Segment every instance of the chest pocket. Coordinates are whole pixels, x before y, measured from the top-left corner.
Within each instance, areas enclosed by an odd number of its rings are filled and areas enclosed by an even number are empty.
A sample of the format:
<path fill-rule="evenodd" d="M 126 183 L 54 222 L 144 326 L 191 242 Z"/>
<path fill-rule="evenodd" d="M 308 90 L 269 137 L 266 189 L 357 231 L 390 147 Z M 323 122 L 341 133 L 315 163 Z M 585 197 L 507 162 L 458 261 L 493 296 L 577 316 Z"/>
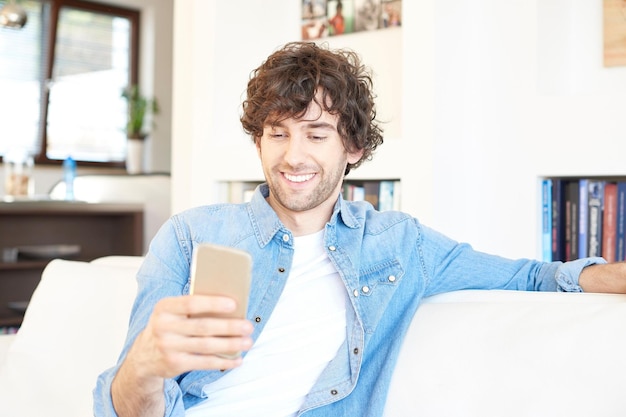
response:
<path fill-rule="evenodd" d="M 364 271 L 362 271 L 359 279 L 360 287 L 353 291 L 358 292 L 357 301 L 365 332 L 369 333 L 373 333 L 400 283 L 404 275 L 404 271 L 397 260 L 392 260 L 375 265 Z"/>

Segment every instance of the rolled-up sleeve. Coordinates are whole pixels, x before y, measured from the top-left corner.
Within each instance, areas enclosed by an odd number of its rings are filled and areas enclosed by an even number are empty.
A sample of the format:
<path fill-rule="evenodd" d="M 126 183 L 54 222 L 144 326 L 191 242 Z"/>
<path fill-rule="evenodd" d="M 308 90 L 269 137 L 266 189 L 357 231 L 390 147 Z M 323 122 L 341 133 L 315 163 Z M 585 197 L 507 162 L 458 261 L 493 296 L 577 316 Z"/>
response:
<path fill-rule="evenodd" d="M 100 375 L 97 381 L 97 386 L 94 392 L 94 406 L 93 411 L 95 417 L 117 417 L 110 393 L 112 382 L 117 370 L 117 366 L 108 370 Z M 178 417 L 182 417 L 185 413 L 182 393 L 178 384 L 172 379 L 165 379 L 164 384 L 165 416 Z"/>
<path fill-rule="evenodd" d="M 562 292 L 583 292 L 583 290 L 580 286 L 578 280 L 583 269 L 588 266 L 596 264 L 603 264 L 607 263 L 606 260 L 600 257 L 588 257 L 566 262 L 560 265 L 557 269 L 555 278 L 557 285 L 557 291 Z"/>

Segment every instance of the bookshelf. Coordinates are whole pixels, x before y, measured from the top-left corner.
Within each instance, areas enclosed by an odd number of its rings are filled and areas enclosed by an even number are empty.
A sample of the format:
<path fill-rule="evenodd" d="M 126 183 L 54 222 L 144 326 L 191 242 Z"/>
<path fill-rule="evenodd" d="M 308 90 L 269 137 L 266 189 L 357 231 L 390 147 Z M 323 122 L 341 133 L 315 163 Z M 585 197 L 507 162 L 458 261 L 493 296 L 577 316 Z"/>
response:
<path fill-rule="evenodd" d="M 557 260 L 566 261 L 589 256 L 600 256 L 611 262 L 626 260 L 626 176 L 568 176 L 566 177 L 545 177 L 541 179 L 541 233 L 542 259 L 548 261 Z"/>

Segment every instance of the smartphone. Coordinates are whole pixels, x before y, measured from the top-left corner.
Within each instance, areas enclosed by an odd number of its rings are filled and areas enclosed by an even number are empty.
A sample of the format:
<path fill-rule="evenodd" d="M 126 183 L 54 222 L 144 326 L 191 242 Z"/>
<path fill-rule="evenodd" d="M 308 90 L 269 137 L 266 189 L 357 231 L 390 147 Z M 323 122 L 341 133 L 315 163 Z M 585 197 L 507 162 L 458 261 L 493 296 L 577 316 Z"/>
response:
<path fill-rule="evenodd" d="M 196 246 L 192 256 L 191 271 L 191 294 L 214 295 L 226 296 L 235 300 L 237 307 L 233 312 L 221 314 L 205 314 L 198 317 L 246 318 L 251 278 L 252 258 L 248 252 L 239 249 L 207 243 L 203 243 Z M 225 353 L 221 356 L 229 358 L 237 358 L 242 352 Z"/>
<path fill-rule="evenodd" d="M 209 314 L 213 317 L 246 318 L 248 299 L 251 277 L 252 259 L 249 253 L 239 249 L 207 243 L 196 245 L 192 258 L 191 269 L 191 294 L 214 295 L 226 296 L 235 300 L 237 304 L 236 310 L 227 314 Z"/>
<path fill-rule="evenodd" d="M 203 243 L 196 246 L 191 259 L 191 294 L 216 295 L 222 295 L 234 299 L 238 307 L 230 313 L 220 314 L 206 314 L 197 317 L 210 317 L 245 318 L 248 307 L 248 295 L 250 291 L 250 282 L 252 274 L 252 258 L 248 252 L 239 249 L 207 243 Z M 218 355 L 230 359 L 241 357 L 241 352 L 226 352 Z"/>

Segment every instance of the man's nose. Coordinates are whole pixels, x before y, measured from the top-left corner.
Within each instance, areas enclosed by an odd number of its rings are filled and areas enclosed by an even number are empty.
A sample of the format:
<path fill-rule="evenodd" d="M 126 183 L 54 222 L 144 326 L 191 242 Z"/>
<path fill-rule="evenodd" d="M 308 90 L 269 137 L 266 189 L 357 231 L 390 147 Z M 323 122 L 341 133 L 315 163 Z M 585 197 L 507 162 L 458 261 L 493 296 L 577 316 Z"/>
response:
<path fill-rule="evenodd" d="M 285 152 L 285 159 L 290 165 L 294 166 L 304 161 L 305 157 L 307 153 L 306 146 L 306 139 L 302 137 L 298 136 L 292 136 L 288 142 Z"/>

